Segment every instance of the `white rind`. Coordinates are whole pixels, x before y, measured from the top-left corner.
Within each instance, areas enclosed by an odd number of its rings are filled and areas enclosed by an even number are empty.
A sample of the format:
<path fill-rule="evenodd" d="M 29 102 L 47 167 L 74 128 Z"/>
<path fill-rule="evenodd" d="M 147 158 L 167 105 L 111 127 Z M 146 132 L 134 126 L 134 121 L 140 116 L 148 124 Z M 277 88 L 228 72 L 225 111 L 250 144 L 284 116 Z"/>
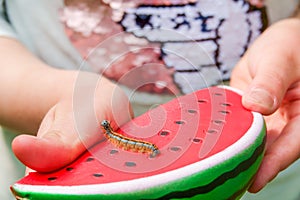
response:
<path fill-rule="evenodd" d="M 143 190 L 155 187 L 166 184 L 173 181 L 195 174 L 210 168 L 217 165 L 242 152 L 253 144 L 259 136 L 264 126 L 264 120 L 261 114 L 252 111 L 253 116 L 253 120 L 252 125 L 245 134 L 245 135 L 236 142 L 222 151 L 210 157 L 200 161 L 175 170 L 152 176 L 148 177 L 125 181 L 116 182 L 112 183 L 98 184 L 85 185 L 75 186 L 44 186 L 32 185 L 14 184 L 14 188 L 18 191 L 28 192 L 33 193 L 64 194 L 73 194 L 78 195 L 91 194 L 109 194 L 126 193 Z M 219 86 L 231 90 L 235 92 L 240 93 L 240 91 L 227 86 Z"/>

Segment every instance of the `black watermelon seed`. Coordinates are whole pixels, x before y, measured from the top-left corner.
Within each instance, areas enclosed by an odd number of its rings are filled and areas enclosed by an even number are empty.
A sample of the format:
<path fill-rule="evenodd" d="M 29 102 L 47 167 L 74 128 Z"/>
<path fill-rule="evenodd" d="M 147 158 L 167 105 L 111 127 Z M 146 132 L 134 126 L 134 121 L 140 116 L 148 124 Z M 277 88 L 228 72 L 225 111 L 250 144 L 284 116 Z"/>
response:
<path fill-rule="evenodd" d="M 117 152 L 119 151 L 114 149 L 110 151 L 110 154 L 113 155 L 119 153 Z"/>
<path fill-rule="evenodd" d="M 216 124 L 223 124 L 225 122 L 221 120 L 214 120 L 212 121 Z"/>
<path fill-rule="evenodd" d="M 136 165 L 136 163 L 134 162 L 127 161 L 129 162 L 125 162 L 125 166 L 130 167 L 135 167 Z"/>
<path fill-rule="evenodd" d="M 194 138 L 193 141 L 195 143 L 200 143 L 202 140 L 199 138 Z"/>
<path fill-rule="evenodd" d="M 170 134 L 168 131 L 162 131 L 158 134 L 161 136 L 166 136 Z"/>
<path fill-rule="evenodd" d="M 207 100 L 201 99 L 199 99 L 198 102 L 201 103 L 207 103 Z"/>
<path fill-rule="evenodd" d="M 209 129 L 207 132 L 211 134 L 213 134 L 217 133 L 217 131 L 212 129 Z"/>
<path fill-rule="evenodd" d="M 92 157 L 90 157 L 86 159 L 86 162 L 90 162 L 94 160 L 94 158 Z"/>
<path fill-rule="evenodd" d="M 227 107 L 232 106 L 230 103 L 223 103 L 220 105 Z"/>
<path fill-rule="evenodd" d="M 103 177 L 103 174 L 97 173 L 93 174 L 94 177 Z"/>
<path fill-rule="evenodd" d="M 50 181 L 54 181 L 57 180 L 57 177 L 48 177 L 49 182 Z"/>
<path fill-rule="evenodd" d="M 189 109 L 188 112 L 192 114 L 198 113 L 197 112 L 197 111 L 192 109 Z"/>
<path fill-rule="evenodd" d="M 180 151 L 182 149 L 179 147 L 171 147 L 170 150 L 176 152 Z"/>
<path fill-rule="evenodd" d="M 71 171 L 75 168 L 71 167 L 66 168 L 66 171 Z"/>
<path fill-rule="evenodd" d="M 225 110 L 223 110 L 221 111 L 219 112 L 226 115 L 231 113 L 230 112 L 230 111 Z"/>

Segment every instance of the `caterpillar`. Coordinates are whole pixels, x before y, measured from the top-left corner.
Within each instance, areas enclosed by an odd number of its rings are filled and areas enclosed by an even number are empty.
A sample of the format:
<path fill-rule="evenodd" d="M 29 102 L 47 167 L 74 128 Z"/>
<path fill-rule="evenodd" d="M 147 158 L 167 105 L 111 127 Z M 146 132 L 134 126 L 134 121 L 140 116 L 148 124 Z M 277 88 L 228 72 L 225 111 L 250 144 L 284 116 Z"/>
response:
<path fill-rule="evenodd" d="M 108 120 L 103 120 L 101 123 L 102 129 L 103 127 L 103 132 L 105 136 L 110 142 L 116 146 L 125 150 L 129 150 L 137 152 L 145 153 L 149 153 L 152 157 L 154 157 L 160 153 L 159 149 L 156 145 L 149 142 L 144 141 L 131 138 L 124 136 L 113 131 L 113 130 Z"/>

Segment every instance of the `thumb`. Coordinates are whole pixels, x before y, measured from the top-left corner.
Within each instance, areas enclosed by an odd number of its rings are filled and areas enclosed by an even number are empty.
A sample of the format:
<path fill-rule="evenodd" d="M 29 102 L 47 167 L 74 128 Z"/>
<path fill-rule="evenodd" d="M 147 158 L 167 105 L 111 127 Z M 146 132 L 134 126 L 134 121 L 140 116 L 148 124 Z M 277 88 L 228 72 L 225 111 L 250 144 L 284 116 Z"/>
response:
<path fill-rule="evenodd" d="M 277 74 L 272 76 L 272 73 L 267 71 L 259 71 L 256 75 L 249 87 L 245 92 L 242 98 L 242 104 L 247 108 L 253 111 L 259 112 L 265 115 L 271 114 L 277 109 L 287 90 L 290 80 L 287 79 Z"/>
<path fill-rule="evenodd" d="M 287 28 L 283 27 L 284 23 L 280 23 L 268 30 L 255 42 L 250 50 L 246 55 L 246 62 L 241 62 L 241 64 L 247 64 L 249 69 L 250 74 L 253 80 L 243 96 L 242 101 L 244 106 L 249 109 L 265 114 L 271 114 L 278 108 L 288 89 L 296 81 L 299 71 L 297 67 L 298 62 L 296 58 L 297 46 L 294 45 L 295 41 L 295 36 L 293 31 L 287 31 Z M 294 21 L 286 21 L 286 25 L 294 25 Z"/>
<path fill-rule="evenodd" d="M 35 136 L 23 135 L 16 137 L 12 144 L 13 150 L 18 159 L 28 167 L 34 170 L 44 172 L 52 171 L 62 167 L 68 164 L 74 160 L 85 150 L 103 138 L 98 121 L 105 119 L 111 120 L 114 127 L 124 123 L 130 119 L 131 112 L 127 112 L 130 107 L 127 97 L 120 88 L 103 78 L 98 82 L 98 77 L 90 73 L 80 73 L 80 82 L 78 77 L 75 87 L 70 96 L 68 91 L 53 108 L 51 108 L 44 118 L 36 137 Z M 113 105 L 115 108 L 111 109 Z"/>
<path fill-rule="evenodd" d="M 76 157 L 82 153 L 85 149 L 82 139 L 76 132 L 73 117 L 73 113 L 69 111 L 71 106 L 61 103 L 63 104 L 58 104 L 50 109 L 43 121 L 36 137 L 29 135 L 21 135 L 15 138 L 12 144 L 13 151 L 18 159 L 27 166 L 32 169 L 43 172 L 52 171 L 62 167 L 73 161 Z M 97 132 L 95 126 L 93 131 L 92 126 L 88 126 L 91 128 L 90 131 Z M 94 142 L 96 139 L 93 139 Z"/>

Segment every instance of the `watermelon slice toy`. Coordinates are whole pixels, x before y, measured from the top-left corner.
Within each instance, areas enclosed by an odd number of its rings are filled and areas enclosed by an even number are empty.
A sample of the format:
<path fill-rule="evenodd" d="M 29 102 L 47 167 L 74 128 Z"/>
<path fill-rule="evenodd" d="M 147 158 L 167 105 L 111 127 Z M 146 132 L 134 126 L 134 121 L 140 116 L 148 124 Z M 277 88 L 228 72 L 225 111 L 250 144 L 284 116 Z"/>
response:
<path fill-rule="evenodd" d="M 258 169 L 263 157 L 265 142 L 265 134 L 266 130 L 263 118 L 260 114 L 245 110 L 241 104 L 241 96 L 233 88 L 220 86 L 200 90 L 188 95 L 177 98 L 165 104 L 159 106 L 136 118 L 124 125 L 116 132 L 130 138 L 137 138 L 156 145 L 160 153 L 154 157 L 147 153 L 142 153 L 120 149 L 107 140 L 102 141 L 91 148 L 75 161 L 64 168 L 51 173 L 43 173 L 33 172 L 10 187 L 16 199 L 33 200 L 47 199 L 56 200 L 76 200 L 105 199 L 109 200 L 128 199 L 218 199 L 239 199 L 247 189 Z"/>

